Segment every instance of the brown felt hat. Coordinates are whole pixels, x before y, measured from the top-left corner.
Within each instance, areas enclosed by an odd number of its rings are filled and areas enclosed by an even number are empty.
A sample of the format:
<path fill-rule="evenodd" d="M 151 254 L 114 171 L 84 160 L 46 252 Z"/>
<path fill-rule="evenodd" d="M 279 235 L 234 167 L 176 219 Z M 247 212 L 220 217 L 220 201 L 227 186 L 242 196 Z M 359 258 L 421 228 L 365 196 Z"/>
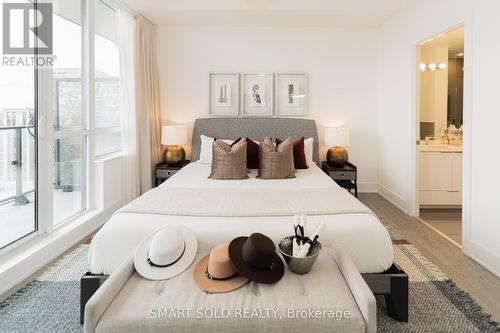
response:
<path fill-rule="evenodd" d="M 229 258 L 228 249 L 228 244 L 226 243 L 218 246 L 211 250 L 210 254 L 202 258 L 197 264 L 193 272 L 193 277 L 195 282 L 199 288 L 205 291 L 216 293 L 221 293 L 234 290 L 246 284 L 249 280 L 248 278 L 239 274 L 234 268 Z"/>
<path fill-rule="evenodd" d="M 276 252 L 276 248 L 272 240 L 268 237 L 259 233 L 254 233 L 248 237 L 239 237 L 233 240 L 229 245 L 229 256 L 232 263 L 237 272 L 255 282 L 266 284 L 271 284 L 280 280 L 284 274 L 284 266 L 282 260 Z"/>

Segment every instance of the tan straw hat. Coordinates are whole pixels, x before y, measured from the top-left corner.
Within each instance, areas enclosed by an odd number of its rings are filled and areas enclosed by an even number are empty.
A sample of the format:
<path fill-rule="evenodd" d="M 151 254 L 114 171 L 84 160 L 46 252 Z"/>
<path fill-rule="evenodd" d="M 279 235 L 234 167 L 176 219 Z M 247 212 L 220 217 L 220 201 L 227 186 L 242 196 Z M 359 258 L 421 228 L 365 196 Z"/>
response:
<path fill-rule="evenodd" d="M 197 264 L 193 272 L 193 277 L 195 282 L 199 288 L 207 292 L 220 293 L 231 291 L 240 287 L 247 283 L 249 279 L 237 273 L 237 272 L 233 267 L 229 258 L 228 248 L 229 244 L 225 243 L 218 246 L 211 250 L 210 254 L 202 258 Z"/>

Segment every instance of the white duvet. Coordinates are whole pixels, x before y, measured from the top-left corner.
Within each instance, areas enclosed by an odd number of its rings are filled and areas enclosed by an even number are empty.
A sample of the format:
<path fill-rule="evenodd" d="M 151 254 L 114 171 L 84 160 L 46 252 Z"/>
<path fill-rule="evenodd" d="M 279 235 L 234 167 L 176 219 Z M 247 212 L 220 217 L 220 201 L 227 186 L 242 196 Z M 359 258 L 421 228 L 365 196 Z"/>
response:
<path fill-rule="evenodd" d="M 135 248 L 142 239 L 159 228 L 170 225 L 183 225 L 193 229 L 198 239 L 200 251 L 207 252 L 215 245 L 229 241 L 235 237 L 260 232 L 270 236 L 277 244 L 281 238 L 293 234 L 292 222 L 294 213 L 306 211 L 309 215 L 308 224 L 312 229 L 318 222 L 324 222 L 327 226 L 320 241 L 329 245 L 334 242 L 343 246 L 350 254 L 358 269 L 363 273 L 381 272 L 390 267 L 393 261 L 392 245 L 388 232 L 371 211 L 346 191 L 342 189 L 315 165 L 305 170 L 298 170 L 296 179 L 266 180 L 256 178 L 256 169 L 249 174 L 250 179 L 226 181 L 207 179 L 210 172 L 210 165 L 198 163 L 191 163 L 156 189 L 152 190 L 119 211 L 102 227 L 92 240 L 89 255 L 91 272 L 95 274 L 111 274 L 119 265 Z M 246 199 L 246 204 L 237 204 Z"/>

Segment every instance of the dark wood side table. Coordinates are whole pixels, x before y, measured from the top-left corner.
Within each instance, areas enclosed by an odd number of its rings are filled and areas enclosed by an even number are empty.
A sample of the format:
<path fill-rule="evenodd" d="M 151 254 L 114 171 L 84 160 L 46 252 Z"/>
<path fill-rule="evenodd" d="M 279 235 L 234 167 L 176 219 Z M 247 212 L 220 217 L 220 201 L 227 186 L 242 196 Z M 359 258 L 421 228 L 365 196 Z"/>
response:
<path fill-rule="evenodd" d="M 158 186 L 163 182 L 171 177 L 181 169 L 185 166 L 190 163 L 190 160 L 185 160 L 177 165 L 171 166 L 169 166 L 164 162 L 159 163 L 156 167 L 155 173 L 156 181 L 156 185 L 154 186 Z"/>
<path fill-rule="evenodd" d="M 357 167 L 354 165 L 348 162 L 342 166 L 334 165 L 325 161 L 321 163 L 323 171 L 327 174 L 340 186 L 346 189 L 350 192 L 354 190 L 355 197 L 358 197 L 357 180 Z"/>

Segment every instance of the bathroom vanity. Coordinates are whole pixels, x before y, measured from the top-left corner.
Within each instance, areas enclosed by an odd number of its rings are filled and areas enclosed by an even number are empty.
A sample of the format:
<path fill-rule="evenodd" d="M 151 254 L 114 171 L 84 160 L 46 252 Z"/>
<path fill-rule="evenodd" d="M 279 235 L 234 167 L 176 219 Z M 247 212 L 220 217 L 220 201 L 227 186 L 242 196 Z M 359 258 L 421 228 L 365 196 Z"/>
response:
<path fill-rule="evenodd" d="M 447 144 L 421 144 L 419 147 L 419 187 L 420 205 L 426 207 L 434 207 L 438 206 L 451 207 L 459 207 L 462 203 L 462 146 L 451 145 Z"/>

